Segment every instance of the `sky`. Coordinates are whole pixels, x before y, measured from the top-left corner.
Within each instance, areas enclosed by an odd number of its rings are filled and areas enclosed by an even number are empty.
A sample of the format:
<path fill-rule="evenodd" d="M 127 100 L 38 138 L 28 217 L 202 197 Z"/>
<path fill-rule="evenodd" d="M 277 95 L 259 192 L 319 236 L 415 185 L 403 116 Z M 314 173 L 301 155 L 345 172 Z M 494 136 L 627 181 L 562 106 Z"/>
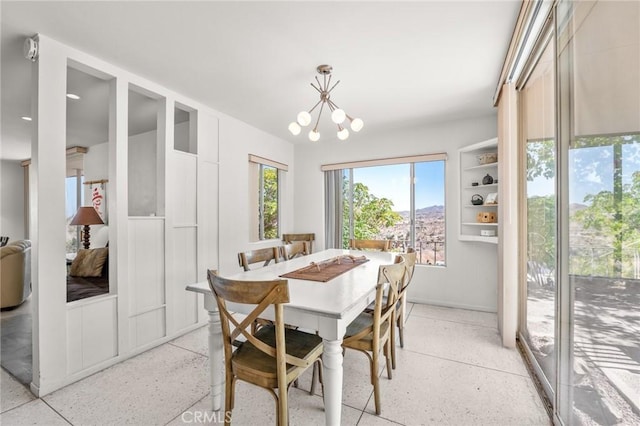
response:
<path fill-rule="evenodd" d="M 596 194 L 602 191 L 613 191 L 613 148 L 609 146 L 573 149 L 569 153 L 569 203 L 585 204 L 585 196 L 589 194 Z M 624 186 L 630 184 L 634 173 L 640 171 L 640 145 L 635 143 L 622 146 L 622 182 Z M 555 180 L 539 177 L 527 183 L 527 196 L 545 196 L 555 193 Z"/>
<path fill-rule="evenodd" d="M 354 181 L 364 183 L 369 189 L 372 194 L 380 198 L 388 198 L 394 202 L 394 211 L 408 211 L 410 207 L 410 164 L 400 164 L 387 166 L 367 167 L 354 169 Z M 445 196 L 444 175 L 444 161 L 431 161 L 433 162 L 416 163 L 415 169 L 416 179 L 416 208 L 418 209 L 435 205 L 444 205 Z"/>

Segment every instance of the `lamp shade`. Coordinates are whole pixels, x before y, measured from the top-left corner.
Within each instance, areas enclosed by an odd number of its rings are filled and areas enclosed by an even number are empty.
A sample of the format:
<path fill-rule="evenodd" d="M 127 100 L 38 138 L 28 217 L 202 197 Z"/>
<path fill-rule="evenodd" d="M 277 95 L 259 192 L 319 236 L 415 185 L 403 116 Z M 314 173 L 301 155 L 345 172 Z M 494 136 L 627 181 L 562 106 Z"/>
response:
<path fill-rule="evenodd" d="M 93 206 L 89 206 L 87 207 L 79 207 L 78 211 L 70 223 L 70 225 L 87 225 L 104 224 L 103 220 L 102 220 L 97 212 Z"/>

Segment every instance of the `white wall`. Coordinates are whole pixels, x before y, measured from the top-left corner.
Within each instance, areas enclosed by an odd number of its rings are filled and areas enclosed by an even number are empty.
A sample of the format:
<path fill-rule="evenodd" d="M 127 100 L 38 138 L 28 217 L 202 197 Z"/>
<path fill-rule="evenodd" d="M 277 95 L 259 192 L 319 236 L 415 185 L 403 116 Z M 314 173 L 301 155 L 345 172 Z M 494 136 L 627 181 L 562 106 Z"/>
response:
<path fill-rule="evenodd" d="M 19 160 L 15 161 L 1 160 L 0 166 L 0 235 L 9 237 L 11 241 L 26 238 L 26 234 L 24 210 L 24 172 Z"/>
<path fill-rule="evenodd" d="M 408 293 L 410 301 L 496 312 L 497 306 L 497 248 L 494 244 L 458 241 L 457 236 L 458 231 L 459 185 L 458 148 L 496 136 L 496 116 L 492 116 L 463 121 L 455 121 L 417 128 L 396 131 L 385 134 L 373 134 L 365 128 L 361 133 L 352 135 L 346 142 L 328 141 L 315 143 L 303 142 L 295 146 L 295 163 L 297 171 L 295 177 L 295 232 L 315 232 L 317 241 L 315 247 L 319 250 L 324 249 L 324 181 L 320 166 L 331 163 L 444 152 L 449 156 L 446 165 L 446 267 L 417 266 L 413 281 Z"/>
<path fill-rule="evenodd" d="M 219 212 L 220 270 L 222 274 L 232 274 L 240 271 L 236 253 L 247 250 L 282 244 L 280 240 L 270 240 L 259 242 L 250 242 L 249 231 L 249 213 L 256 208 L 249 205 L 249 168 L 248 155 L 252 154 L 289 165 L 284 182 L 280 182 L 281 199 L 280 212 L 280 233 L 285 232 L 293 227 L 294 171 L 294 148 L 291 144 L 230 117 L 222 117 L 220 121 L 219 134 L 220 166 L 219 191 Z"/>

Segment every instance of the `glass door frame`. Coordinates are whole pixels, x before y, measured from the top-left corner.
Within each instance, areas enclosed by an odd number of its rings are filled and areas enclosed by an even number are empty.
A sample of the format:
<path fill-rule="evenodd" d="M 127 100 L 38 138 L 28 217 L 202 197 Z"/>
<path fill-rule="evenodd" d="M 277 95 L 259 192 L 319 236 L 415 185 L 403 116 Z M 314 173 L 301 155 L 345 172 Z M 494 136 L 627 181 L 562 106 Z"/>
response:
<path fill-rule="evenodd" d="M 557 293 L 554 298 L 554 342 L 556 357 L 555 361 L 556 373 L 555 377 L 547 377 L 541 367 L 528 344 L 524 331 L 527 323 L 527 303 L 528 299 L 527 280 L 528 243 L 527 228 L 527 199 L 526 195 L 527 145 L 526 136 L 524 130 L 524 118 L 520 105 L 518 111 L 518 147 L 519 169 L 518 188 L 520 212 L 518 237 L 519 251 L 519 274 L 518 321 L 517 332 L 518 344 L 534 374 L 533 378 L 539 385 L 544 393 L 543 401 L 547 410 L 551 414 L 557 405 L 557 390 L 558 355 L 559 349 L 557 340 L 558 336 L 559 308 Z M 555 8 L 552 8 L 552 12 L 547 19 L 527 60 L 523 71 L 516 84 L 516 89 L 518 93 L 518 101 L 521 106 L 522 92 L 548 44 L 552 43 L 554 62 L 556 57 L 556 43 L 554 43 L 555 30 L 554 23 Z M 556 193 L 556 211 L 558 207 L 558 151 L 559 147 L 557 133 L 558 95 L 556 82 L 554 90 L 554 94 L 556 127 L 555 132 L 556 145 L 555 149 L 556 161 L 555 167 Z M 556 246 L 555 261 L 556 259 L 556 267 L 554 275 L 555 282 L 558 283 L 558 270 L 559 254 Z M 558 224 L 556 220 L 556 245 L 559 232 Z M 558 69 L 554 67 L 554 74 Z"/>

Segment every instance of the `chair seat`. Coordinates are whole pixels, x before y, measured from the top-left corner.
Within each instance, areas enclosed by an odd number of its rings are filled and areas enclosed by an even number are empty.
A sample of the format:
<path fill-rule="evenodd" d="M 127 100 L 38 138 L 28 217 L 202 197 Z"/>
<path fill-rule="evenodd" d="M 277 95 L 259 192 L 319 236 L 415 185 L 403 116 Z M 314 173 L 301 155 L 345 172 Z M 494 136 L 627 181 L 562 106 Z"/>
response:
<path fill-rule="evenodd" d="M 245 342 L 233 353 L 232 364 L 233 372 L 242 380 L 254 382 L 258 380 L 263 387 L 277 388 L 277 366 L 276 359 L 259 350 L 251 342 Z M 286 328 L 285 333 L 286 348 L 287 354 L 304 360 L 315 359 L 322 351 L 323 347 L 322 340 L 319 336 L 292 329 Z M 275 326 L 264 326 L 255 333 L 256 338 L 275 348 L 276 344 Z M 287 383 L 293 381 L 304 369 L 287 363 Z"/>
<path fill-rule="evenodd" d="M 365 312 L 370 313 L 374 311 L 375 305 L 375 301 L 368 305 L 366 309 L 365 307 Z M 387 301 L 387 296 L 385 295 L 382 300 L 382 305 L 386 307 Z M 396 310 L 400 309 L 402 303 L 399 299 L 396 304 Z"/>
<path fill-rule="evenodd" d="M 348 325 L 344 338 L 348 338 L 357 334 L 362 330 L 373 326 L 373 315 L 364 311 L 353 321 Z M 372 350 L 373 346 L 373 331 L 367 335 L 360 338 L 356 341 L 344 344 L 345 346 L 356 349 L 365 350 Z M 389 324 L 387 322 L 381 324 L 380 333 L 381 338 L 387 334 L 389 330 Z"/>

